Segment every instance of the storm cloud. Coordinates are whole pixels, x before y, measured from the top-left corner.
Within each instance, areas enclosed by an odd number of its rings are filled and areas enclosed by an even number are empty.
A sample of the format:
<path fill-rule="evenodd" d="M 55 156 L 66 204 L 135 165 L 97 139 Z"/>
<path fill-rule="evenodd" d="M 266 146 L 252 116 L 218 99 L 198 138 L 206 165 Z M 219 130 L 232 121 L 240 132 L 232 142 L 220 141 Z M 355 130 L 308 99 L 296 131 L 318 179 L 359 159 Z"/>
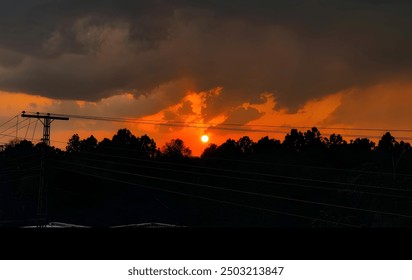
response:
<path fill-rule="evenodd" d="M 59 99 L 95 101 L 119 94 L 132 93 L 137 99 L 143 96 L 163 96 L 159 102 L 164 108 L 183 97 L 187 91 L 205 91 L 221 87 L 221 94 L 214 97 L 213 104 L 203 110 L 206 119 L 232 110 L 245 102 L 254 102 L 264 93 L 272 93 L 279 107 L 295 110 L 309 100 L 354 87 L 366 87 L 394 78 L 406 77 L 411 74 L 412 60 L 410 53 L 412 46 L 412 4 L 408 1 L 244 1 L 113 1 L 26 0 L 22 1 L 2 1 L 0 12 L 0 91 L 21 92 Z M 178 88 L 158 94 L 159 90 L 183 80 L 190 81 Z"/>

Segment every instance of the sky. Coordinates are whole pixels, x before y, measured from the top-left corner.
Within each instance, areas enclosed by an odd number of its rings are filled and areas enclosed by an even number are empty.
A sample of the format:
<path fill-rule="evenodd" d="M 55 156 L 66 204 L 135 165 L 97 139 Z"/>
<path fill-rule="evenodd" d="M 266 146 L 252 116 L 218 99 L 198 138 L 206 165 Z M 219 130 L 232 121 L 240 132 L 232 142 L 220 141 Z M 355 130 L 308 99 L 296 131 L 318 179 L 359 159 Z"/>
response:
<path fill-rule="evenodd" d="M 128 128 L 137 136 L 147 134 L 161 147 L 171 139 L 180 138 L 198 155 L 211 143 L 222 144 L 227 138 L 236 139 L 248 134 L 255 142 L 265 135 L 282 140 L 289 129 L 275 126 L 306 127 L 318 126 L 326 137 L 333 132 L 341 132 L 347 141 L 359 134 L 370 136 L 384 134 L 379 131 L 350 131 L 337 128 L 372 128 L 411 129 L 412 73 L 412 5 L 411 1 L 353 0 L 310 0 L 302 1 L 254 0 L 220 1 L 182 0 L 178 1 L 90 0 L 24 0 L 18 1 L 2 0 L 0 12 L 0 124 L 23 111 L 110 117 L 120 117 L 187 125 L 181 126 L 150 125 L 139 123 L 117 123 L 74 119 L 52 122 L 51 144 L 64 149 L 69 138 L 76 132 L 83 139 L 93 134 L 97 139 L 110 138 L 121 128 Z M 21 130 L 19 136 L 36 135 L 33 139 L 41 137 L 41 128 Z M 0 135 L 0 143 L 6 143 L 13 139 L 9 130 L 10 136 Z M 210 142 L 205 144 L 199 140 L 204 133 L 209 134 Z M 406 132 L 394 132 L 395 137 L 412 137 Z M 227 129 L 229 124 L 237 124 L 236 129 Z"/>

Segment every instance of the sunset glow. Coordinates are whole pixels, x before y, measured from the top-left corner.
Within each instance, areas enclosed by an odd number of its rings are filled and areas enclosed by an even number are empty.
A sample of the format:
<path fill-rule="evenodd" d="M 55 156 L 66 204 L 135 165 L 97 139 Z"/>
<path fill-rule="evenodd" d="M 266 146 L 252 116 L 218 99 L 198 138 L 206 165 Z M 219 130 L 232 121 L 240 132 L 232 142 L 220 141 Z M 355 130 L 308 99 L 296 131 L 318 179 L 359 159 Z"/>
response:
<path fill-rule="evenodd" d="M 207 135 L 203 135 L 201 138 L 201 140 L 203 143 L 207 143 L 209 141 L 209 137 Z"/>
<path fill-rule="evenodd" d="M 80 6 L 72 5 L 73 13 L 67 13 L 56 8 L 55 23 L 41 25 L 43 36 L 37 36 L 36 29 L 29 26 L 13 36 L 4 30 L 0 41 L 0 123 L 4 122 L 23 111 L 132 119 L 136 122 L 110 122 L 93 119 L 71 119 L 68 123 L 54 122 L 51 131 L 51 144 L 64 150 L 69 138 L 76 133 L 85 138 L 93 134 L 99 141 L 112 137 L 120 128 L 129 128 L 135 136 L 148 135 L 155 140 L 159 148 L 172 139 L 181 138 L 196 157 L 201 154 L 209 141 L 204 137 L 199 142 L 199 134 L 205 134 L 218 145 L 230 138 L 237 140 L 247 134 L 254 142 L 265 136 L 281 140 L 294 127 L 304 130 L 317 125 L 324 136 L 339 132 L 349 140 L 361 135 L 377 139 L 382 131 L 364 132 L 344 130 L 350 128 L 410 128 L 412 85 L 408 79 L 412 64 L 406 59 L 408 46 L 398 50 L 399 44 L 381 44 L 389 39 L 402 42 L 403 26 L 381 20 L 386 14 L 360 13 L 353 26 L 351 13 L 344 13 L 325 19 L 325 29 L 316 34 L 312 23 L 289 12 L 300 7 L 285 11 L 290 20 L 271 22 L 283 8 L 274 3 L 268 4 L 264 10 L 274 15 L 269 18 L 257 4 L 250 18 L 235 9 L 230 16 L 213 4 L 191 9 L 191 4 L 171 4 L 170 8 L 173 13 L 163 14 L 155 7 L 148 9 L 150 16 L 137 13 L 135 21 L 118 3 L 109 3 L 118 9 L 118 15 L 107 15 L 97 7 L 93 15 L 113 18 L 113 24 L 91 20 L 87 13 L 80 17 L 71 17 Z M 33 141 L 41 139 L 41 126 L 35 131 L 32 125 L 17 131 L 20 138 L 31 134 Z M 16 20 L 23 25 L 26 21 L 23 16 L 37 10 L 28 5 Z M 0 141 L 3 145 L 14 138 L 16 132 L 4 131 Z M 355 37 L 369 27 L 373 36 Z M 306 12 L 317 15 L 321 12 L 315 4 Z M 337 11 L 328 6 L 321 14 L 333 13 Z M 382 58 L 381 53 L 395 54 L 391 59 Z M 406 131 L 395 136 L 406 138 L 411 137 Z M 63 21 L 58 20 L 58 13 L 68 16 Z M 251 19 L 261 17 L 267 18 L 259 23 Z M 395 34 L 386 33 L 391 29 L 399 31 Z M 136 33 L 143 25 L 148 29 Z M 152 31 L 152 20 L 158 23 Z M 377 23 L 370 27 L 371 19 Z M 211 16 L 214 12 L 223 16 Z M 45 12 L 45 19 L 51 16 Z M 24 48 L 32 44 L 32 49 Z"/>
<path fill-rule="evenodd" d="M 0 226 L 32 224 L 43 227 L 50 221 L 72 222 L 99 227 L 118 225 L 159 227 L 155 224 L 189 227 L 326 227 L 400 227 L 412 225 L 411 206 L 407 191 L 412 185 L 412 58 L 411 53 L 412 1 L 279 1 L 205 1 L 128 0 L 82 1 L 4 0 L 0 12 L 0 168 Z"/>
<path fill-rule="evenodd" d="M 395 82 L 363 89 L 354 89 L 328 95 L 321 99 L 311 100 L 294 113 L 279 108 L 272 94 L 265 95 L 266 102 L 259 104 L 244 103 L 236 109 L 247 111 L 255 110 L 261 115 L 256 118 L 246 122 L 244 127 L 219 126 L 219 124 L 245 122 L 239 119 L 228 120 L 232 111 L 226 111 L 205 123 L 202 113 L 207 104 L 204 92 L 189 92 L 174 104 L 150 115 L 135 118 L 136 123 L 109 122 L 72 119 L 67 122 L 53 122 L 51 133 L 51 144 L 64 150 L 70 137 L 77 132 L 83 139 L 92 135 L 100 141 L 106 138 L 110 138 L 121 128 L 129 128 L 137 137 L 146 134 L 153 138 L 160 147 L 178 135 L 191 148 L 193 155 L 197 156 L 201 154 L 205 147 L 203 136 L 200 143 L 196 139 L 199 134 L 199 129 L 208 131 L 207 137 L 213 132 L 213 143 L 220 144 L 231 138 L 236 140 L 248 134 L 255 142 L 265 136 L 281 140 L 290 131 L 290 127 L 341 127 L 346 128 L 369 127 L 387 127 L 402 128 L 407 127 L 410 111 L 403 100 L 412 100 L 412 84 Z M 117 117 L 132 116 L 132 108 L 143 100 L 132 98 L 130 94 L 116 96 L 104 99 L 98 102 L 55 100 L 32 95 L 1 92 L 0 97 L 5 101 L 0 104 L 1 110 L 1 118 L 3 122 L 24 110 L 57 113 L 71 113 L 80 115 L 105 116 L 105 112 L 112 112 L 110 116 Z M 324 136 L 328 136 L 332 133 L 341 133 L 347 140 L 354 139 L 358 135 L 364 135 L 377 141 L 381 133 L 361 133 L 354 131 L 319 129 Z M 4 145 L 11 140 L 15 132 L 7 131 L 0 140 Z M 34 121 L 28 133 L 24 128 L 19 131 L 19 136 L 29 135 L 31 140 L 34 127 Z M 34 141 L 39 141 L 42 132 L 39 124 L 34 135 Z M 399 137 L 411 137 L 406 133 L 394 133 Z M 376 109 L 386 113 L 372 116 Z M 360 108 L 365 101 L 370 105 Z M 354 110 L 359 111 L 356 115 L 350 114 Z M 354 99 L 355 95 L 363 97 Z M 394 96 L 400 97 L 395 100 Z"/>

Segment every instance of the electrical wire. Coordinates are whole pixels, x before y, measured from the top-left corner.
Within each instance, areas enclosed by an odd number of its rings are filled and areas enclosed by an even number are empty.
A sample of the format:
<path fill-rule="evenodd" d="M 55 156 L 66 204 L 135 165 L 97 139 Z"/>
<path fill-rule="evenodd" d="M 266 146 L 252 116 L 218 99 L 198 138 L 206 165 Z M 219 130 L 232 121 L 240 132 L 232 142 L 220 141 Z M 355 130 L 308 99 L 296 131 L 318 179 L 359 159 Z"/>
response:
<path fill-rule="evenodd" d="M 331 207 L 349 210 L 361 211 L 366 212 L 377 214 L 389 215 L 394 216 L 405 218 L 412 218 L 412 216 L 404 214 L 368 209 L 353 207 L 321 202 L 311 201 L 300 199 L 278 196 L 267 194 L 258 193 L 247 191 L 238 190 L 229 188 L 225 188 L 214 186 L 196 183 L 192 183 L 184 181 L 169 179 L 146 175 L 114 170 L 103 168 L 91 166 L 83 166 L 91 169 L 106 171 L 125 175 L 129 175 L 144 178 L 158 180 L 167 182 L 183 184 L 200 187 L 231 192 L 251 195 L 277 199 L 315 205 Z M 76 165 L 75 163 L 60 161 L 58 162 L 71 165 Z M 56 160 L 53 161 L 57 162 Z"/>
<path fill-rule="evenodd" d="M 149 166 L 147 165 L 140 165 L 127 163 L 123 163 L 115 162 L 111 161 L 110 164 L 115 164 L 124 166 L 128 166 L 140 168 L 146 168 L 154 170 L 170 171 L 187 174 L 207 176 L 208 177 L 213 177 L 229 179 L 254 182 L 259 183 L 267 183 L 275 185 L 281 185 L 297 187 L 301 188 L 318 189 L 336 192 L 346 191 L 351 192 L 355 192 L 363 194 L 375 195 L 380 196 L 387 197 L 391 197 L 405 199 L 412 199 L 412 196 L 399 195 L 385 194 L 355 190 L 344 188 L 346 189 L 342 189 L 330 187 L 325 187 L 308 185 L 292 183 L 273 181 L 261 179 L 255 179 L 248 177 L 237 177 L 225 175 L 221 175 L 202 172 L 196 172 L 184 170 L 167 168 Z M 103 163 L 107 163 L 106 161 L 95 159 L 90 158 L 86 158 L 86 160 L 91 161 Z M 301 178 L 296 177 L 295 180 L 300 180 Z"/>
<path fill-rule="evenodd" d="M 26 136 L 25 138 L 21 137 L 16 137 L 18 131 L 23 129 L 29 126 L 30 126 L 30 121 L 29 124 L 27 124 L 23 126 L 21 126 L 17 129 L 16 130 L 16 135 L 15 135 L 0 133 L 0 139 L 4 137 L 9 137 L 14 138 L 18 140 L 26 140 Z M 25 121 L 20 122 L 20 125 L 24 122 L 28 120 L 28 118 L 24 120 Z M 35 139 L 38 140 L 42 140 L 40 139 Z M 27 135 L 27 132 L 26 133 Z M 32 140 L 33 142 L 33 139 Z"/>
<path fill-rule="evenodd" d="M 4 175 L 13 174 L 24 172 L 36 171 L 40 171 L 42 169 L 38 168 L 34 168 L 32 169 L 28 169 L 16 170 L 12 170 L 5 172 L 7 171 L 0 171 L 0 175 Z"/>
<path fill-rule="evenodd" d="M 142 184 L 138 184 L 130 182 L 93 174 L 79 171 L 69 170 L 55 166 L 53 168 L 62 170 L 83 175 L 97 178 L 110 181 L 131 185 L 143 188 L 151 189 L 159 191 L 171 193 L 184 196 L 216 202 L 230 205 L 252 209 L 269 212 L 276 214 L 291 216 L 299 218 L 308 219 L 314 221 L 320 221 L 332 224 L 345 226 L 352 227 L 360 227 L 360 226 L 334 221 L 325 220 L 325 219 L 311 217 L 292 213 L 285 212 L 269 209 L 238 203 L 228 201 L 224 200 L 220 200 L 202 196 L 189 194 L 165 189 L 156 187 L 148 186 Z"/>
<path fill-rule="evenodd" d="M 376 188 L 377 189 L 394 190 L 401 191 L 412 192 L 412 190 L 403 189 L 387 187 L 358 184 L 354 184 L 341 182 L 323 180 L 319 180 L 308 178 L 295 177 L 280 175 L 270 174 L 257 172 L 245 171 L 241 171 L 230 169 L 217 168 L 200 166 L 196 166 L 196 168 L 208 170 L 227 172 L 233 172 L 231 173 L 250 175 L 262 176 L 278 178 L 287 179 L 293 179 L 297 180 L 313 182 L 318 183 L 322 183 L 340 185 L 344 185 L 354 187 Z M 153 160 L 149 160 L 133 158 L 120 156 L 99 154 L 106 157 L 129 159 L 136 161 L 149 162 L 154 162 Z M 164 164 L 173 165 L 192 168 L 195 167 L 192 165 L 185 164 L 179 163 L 173 163 L 157 161 L 160 164 Z M 96 154 L 98 153 L 82 152 L 88 154 Z"/>
<path fill-rule="evenodd" d="M 274 162 L 265 162 L 250 160 L 231 159 L 227 158 L 219 157 L 202 157 L 202 159 L 208 160 L 210 161 L 215 160 L 219 160 L 235 162 L 243 162 L 249 164 L 258 164 L 271 165 L 284 166 L 304 168 L 313 169 L 326 170 L 342 172 L 352 173 L 354 172 L 359 173 L 379 175 L 388 175 L 393 176 L 393 173 L 386 172 L 382 171 L 360 170 L 354 169 L 347 169 L 328 167 L 309 165 L 294 164 Z M 407 177 L 412 177 L 412 174 L 400 173 L 396 174 L 402 176 Z"/>
<path fill-rule="evenodd" d="M 28 138 L 27 137 L 28 132 L 31 124 L 31 119 L 30 117 L 29 122 L 25 135 L 24 139 Z"/>
<path fill-rule="evenodd" d="M 29 176 L 23 176 L 16 179 L 4 181 L 0 181 L 0 184 L 6 184 L 15 182 L 31 178 L 37 178 L 40 176 L 38 175 L 33 175 Z"/>
<path fill-rule="evenodd" d="M 297 128 L 290 126 L 253 125 L 241 124 L 224 124 L 224 126 L 237 126 L 243 128 L 229 127 L 223 127 L 222 124 L 217 124 L 217 126 L 211 126 L 210 123 L 183 122 L 171 121 L 140 120 L 130 118 L 110 117 L 88 116 L 83 115 L 63 114 L 54 114 L 53 115 L 71 118 L 90 120 L 102 121 L 119 122 L 165 126 L 187 127 L 194 128 L 216 130 L 229 130 L 238 131 L 253 132 L 280 133 L 285 133 L 285 131 L 278 131 L 263 129 L 252 129 L 247 127 L 262 127 L 285 128 Z M 349 130 L 380 131 L 389 131 L 388 129 L 378 128 L 356 128 L 352 129 L 346 128 L 329 128 L 323 127 L 317 129 L 336 129 Z M 365 135 L 347 134 L 343 134 L 348 137 L 373 138 L 379 138 L 383 135 Z M 391 131 L 404 132 L 412 132 L 412 129 L 395 129 Z M 401 137 L 396 138 L 403 140 L 412 140 L 411 137 Z M 312 128 L 310 127 L 305 127 L 302 126 L 298 128 Z"/>
<path fill-rule="evenodd" d="M 15 118 L 19 116 L 21 114 L 18 114 L 16 115 L 2 124 L 1 123 L 0 128 L 6 124 L 10 122 Z"/>
<path fill-rule="evenodd" d="M 35 140 L 34 139 L 35 132 L 37 127 L 37 125 L 39 121 L 39 119 L 36 119 L 35 126 L 33 130 L 32 140 L 31 141 Z"/>
<path fill-rule="evenodd" d="M 363 170 L 351 169 L 347 169 L 328 167 L 317 166 L 311 165 L 306 165 L 294 164 L 275 162 L 267 162 L 251 160 L 232 159 L 228 158 L 220 157 L 201 157 L 202 160 L 207 160 L 211 161 L 216 160 L 221 160 L 235 162 L 242 162 L 248 164 L 257 164 L 268 165 L 285 166 L 296 167 L 312 169 L 326 170 L 331 171 L 329 170 L 340 172 L 353 173 L 353 172 L 357 173 L 361 173 L 379 175 L 384 175 L 393 176 L 393 173 L 389 172 L 379 171 Z M 118 147 L 110 147 L 106 146 L 103 148 L 116 151 L 122 151 L 131 152 L 131 151 L 139 153 L 144 153 L 144 151 L 134 150 L 127 149 Z M 398 176 L 412 177 L 412 174 L 402 173 L 397 173 Z M 91 153 L 89 152 L 81 151 L 82 154 L 87 153 Z M 66 143 L 68 142 L 57 141 L 56 142 Z M 112 156 L 110 155 L 105 155 L 106 156 Z"/>
<path fill-rule="evenodd" d="M 14 124 L 14 125 L 8 128 L 7 129 L 0 132 L 0 135 L 4 135 L 2 134 L 4 133 L 11 129 L 16 128 L 16 124 Z M 21 121 L 23 122 L 28 121 L 26 120 L 28 119 Z M 17 129 L 15 130 L 20 130 L 21 128 Z M 13 137 L 15 137 L 14 135 Z M 1 136 L 0 138 L 2 138 Z"/>
<path fill-rule="evenodd" d="M 35 153 L 31 153 L 31 154 L 26 155 L 18 157 L 19 158 L 13 158 L 7 159 L 7 167 L 13 166 L 14 163 L 15 165 L 17 161 L 17 164 L 21 164 L 21 161 L 30 158 L 39 156 Z M 35 161 L 33 160 L 31 161 L 28 162 L 31 163 Z M 27 163 L 26 161 L 25 163 Z"/>
<path fill-rule="evenodd" d="M 16 139 L 18 139 L 18 135 L 19 125 L 19 116 L 17 116 L 16 131 Z"/>
<path fill-rule="evenodd" d="M 144 120 L 144 122 L 155 124 L 162 123 L 187 124 L 187 123 L 200 125 L 205 126 L 203 125 L 209 126 L 213 125 L 230 126 L 253 127 L 261 127 L 282 128 L 295 129 L 300 128 L 311 129 L 315 126 L 299 126 L 277 125 L 249 124 L 231 123 L 214 123 L 184 122 L 164 120 L 165 121 L 153 120 Z M 120 117 L 113 117 L 91 116 L 84 115 L 66 114 L 59 114 L 53 113 L 53 115 L 72 118 L 86 119 L 95 120 L 110 121 L 133 122 L 138 121 L 134 118 Z M 378 131 L 384 131 L 407 132 L 411 132 L 412 134 L 412 129 L 399 129 L 377 128 L 356 128 L 334 127 L 317 127 L 317 129 L 329 129 L 341 130 Z"/>

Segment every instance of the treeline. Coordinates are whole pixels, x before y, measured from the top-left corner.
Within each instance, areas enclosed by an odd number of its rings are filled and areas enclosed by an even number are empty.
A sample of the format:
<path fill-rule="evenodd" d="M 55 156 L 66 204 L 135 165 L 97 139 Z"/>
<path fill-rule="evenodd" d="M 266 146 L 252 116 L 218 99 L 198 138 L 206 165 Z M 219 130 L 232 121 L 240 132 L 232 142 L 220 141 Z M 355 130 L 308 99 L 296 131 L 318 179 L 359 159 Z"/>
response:
<path fill-rule="evenodd" d="M 304 133 L 293 128 L 282 141 L 265 137 L 254 143 L 247 135 L 237 140 L 229 139 L 221 145 L 211 144 L 205 149 L 200 157 L 193 157 L 190 149 L 181 139 L 175 138 L 160 148 L 148 135 L 137 137 L 127 129 L 121 129 L 110 139 L 99 141 L 92 135 L 82 140 L 76 133 L 69 140 L 65 150 L 25 141 L 12 142 L 4 147 L 0 154 L 0 220 L 4 225 L 17 220 L 24 224 L 37 217 L 40 175 L 42 171 L 47 191 L 45 195 L 46 220 L 103 226 L 133 223 L 157 222 L 191 226 L 356 226 L 412 226 L 412 215 L 411 211 L 412 191 L 412 150 L 409 143 L 399 142 L 388 132 L 383 135 L 377 144 L 366 138 L 359 138 L 347 142 L 338 133 L 325 138 L 315 126 Z"/>
<path fill-rule="evenodd" d="M 216 157 L 249 158 L 255 156 L 272 156 L 277 153 L 307 154 L 308 153 L 366 153 L 375 152 L 388 154 L 402 154 L 411 152 L 411 145 L 403 141 L 398 142 L 388 131 L 382 136 L 377 145 L 372 141 L 367 138 L 357 138 L 348 142 L 339 134 L 332 134 L 329 138 L 321 135 L 320 131 L 315 127 L 310 130 L 303 132 L 293 129 L 285 137 L 283 141 L 272 139 L 266 136 L 255 142 L 248 136 L 245 136 L 237 140 L 229 139 L 221 145 L 211 144 L 203 151 L 201 158 Z M 135 137 L 128 129 L 121 129 L 110 139 L 106 138 L 99 143 L 93 135 L 88 138 L 81 140 L 77 134 L 73 135 L 66 148 L 66 153 L 73 154 L 97 150 L 109 152 L 113 149 L 132 151 L 138 156 L 153 158 L 187 158 L 192 156 L 191 149 L 184 144 L 183 140 L 179 139 L 173 139 L 161 148 L 157 147 L 155 141 L 146 135 L 139 137 Z"/>
<path fill-rule="evenodd" d="M 248 135 L 236 140 L 228 138 L 222 145 L 210 144 L 203 152 L 200 158 L 215 157 L 234 157 L 249 158 L 254 156 L 271 155 L 278 153 L 305 154 L 312 152 L 319 153 L 368 153 L 373 152 L 397 154 L 402 154 L 411 152 L 411 144 L 403 141 L 398 142 L 388 131 L 383 135 L 377 144 L 367 138 L 357 138 L 348 142 L 339 134 L 332 134 L 329 138 L 321 135 L 320 131 L 315 127 L 304 132 L 293 129 L 285 137 L 283 141 L 272 139 L 267 136 L 255 142 Z M 54 147 L 46 147 L 48 153 L 55 154 L 64 154 L 75 155 L 84 152 L 99 151 L 111 153 L 116 149 L 119 154 L 122 150 L 137 156 L 151 158 L 187 158 L 192 157 L 191 149 L 185 145 L 184 141 L 178 138 L 174 139 L 167 143 L 160 149 L 154 140 L 147 135 L 137 137 L 131 133 L 129 129 L 120 129 L 111 139 L 105 138 L 99 142 L 93 135 L 81 140 L 78 134 L 74 134 L 68 141 L 65 151 Z M 40 152 L 43 148 L 43 144 L 39 143 L 35 145 L 30 141 L 24 140 L 20 141 L 12 141 L 1 148 L 1 153 L 3 158 L 9 155 L 21 155 L 35 151 Z"/>

